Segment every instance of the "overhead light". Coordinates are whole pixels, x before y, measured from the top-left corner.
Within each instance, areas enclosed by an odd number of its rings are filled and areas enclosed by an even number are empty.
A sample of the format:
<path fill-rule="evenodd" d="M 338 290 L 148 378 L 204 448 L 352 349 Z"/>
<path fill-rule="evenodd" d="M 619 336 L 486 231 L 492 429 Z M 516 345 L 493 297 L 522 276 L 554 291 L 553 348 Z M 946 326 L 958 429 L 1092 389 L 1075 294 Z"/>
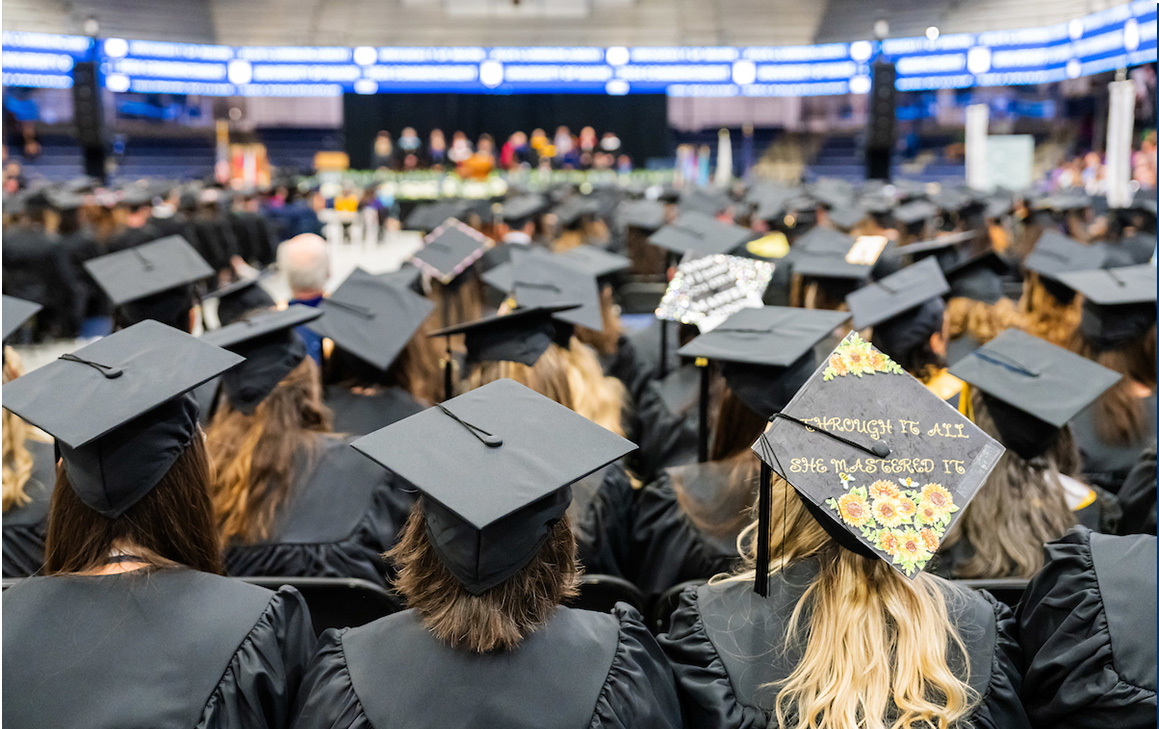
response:
<path fill-rule="evenodd" d="M 931 26 L 926 29 L 925 34 L 928 40 L 935 41 L 939 37 L 940 33 L 939 29 L 935 26 Z"/>

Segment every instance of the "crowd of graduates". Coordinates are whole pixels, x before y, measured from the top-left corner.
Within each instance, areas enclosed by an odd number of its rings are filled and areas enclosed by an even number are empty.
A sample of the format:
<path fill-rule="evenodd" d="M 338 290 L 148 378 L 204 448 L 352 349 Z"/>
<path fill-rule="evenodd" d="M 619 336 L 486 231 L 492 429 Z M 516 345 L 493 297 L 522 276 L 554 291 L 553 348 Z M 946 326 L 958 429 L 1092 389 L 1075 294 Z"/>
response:
<path fill-rule="evenodd" d="M 824 179 L 800 185 L 511 190 L 503 200 L 445 199 L 406 206 L 401 224 L 424 235 L 424 244 L 400 270 L 331 280 L 327 246 L 286 189 L 235 193 L 162 184 L 124 188 L 110 209 L 91 186 L 25 192 L 4 209 L 3 576 L 19 580 L 4 593 L 4 719 L 14 726 L 579 727 L 1143 727 L 1155 722 L 1156 340 L 1155 195 L 1143 189 L 1123 208 L 1075 189 L 1040 193 Z M 393 590 L 407 610 L 316 637 L 304 599 L 290 586 L 274 592 L 225 577 L 360 578 Z M 71 336 L 94 310 L 111 314 L 115 332 L 25 374 L 17 345 L 45 336 Z M 565 606 L 583 598 L 583 574 L 625 581 L 647 606 L 671 605 L 660 626 L 622 602 L 606 614 Z M 285 277 L 292 298 L 277 302 L 253 268 Z M 74 244 L 76 210 L 105 234 Z M 1023 590 L 1004 605 L 981 586 Z"/>

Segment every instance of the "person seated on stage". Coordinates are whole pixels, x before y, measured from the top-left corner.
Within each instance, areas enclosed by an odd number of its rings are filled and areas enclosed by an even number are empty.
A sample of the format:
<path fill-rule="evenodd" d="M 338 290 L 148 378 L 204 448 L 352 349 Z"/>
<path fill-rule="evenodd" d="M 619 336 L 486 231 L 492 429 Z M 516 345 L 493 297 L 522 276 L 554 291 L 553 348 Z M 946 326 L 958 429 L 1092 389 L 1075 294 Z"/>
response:
<path fill-rule="evenodd" d="M 1078 528 L 1045 546 L 1045 566 L 1029 585 L 1018 608 L 1018 633 L 1025 669 L 1021 690 L 1022 702 L 1035 727 L 1120 727 L 1124 729 L 1142 729 L 1154 726 L 1156 714 L 1156 624 L 1152 596 L 1156 590 L 1156 539 L 1155 535 L 1109 536 Z"/>
<path fill-rule="evenodd" d="M 9 410 L 2 413 L 3 446 L 2 455 L 2 496 L 3 528 L 2 577 L 24 577 L 40 572 L 44 559 L 44 543 L 49 505 L 56 478 L 56 462 L 52 442 Z M 3 300 L 3 333 L 5 340 L 41 309 L 37 304 L 6 296 Z M 15 351 L 5 345 L 3 355 L 3 382 L 7 383 L 24 374 L 21 361 Z"/>
<path fill-rule="evenodd" d="M 310 331 L 335 343 L 326 360 L 324 401 L 333 413 L 334 432 L 362 436 L 421 411 L 436 401 L 442 393 L 436 345 L 427 335 L 435 305 L 408 287 L 418 276 L 417 270 L 410 268 L 410 273 L 375 276 L 357 268 L 328 298 L 321 300 L 319 307 L 326 315 L 310 325 Z"/>
<path fill-rule="evenodd" d="M 1116 494 L 1142 452 L 1156 440 L 1156 269 L 1150 263 L 1064 275 L 1064 279 L 1084 295 L 1082 318 L 1073 348 L 1088 358 L 1119 373 L 1123 378 L 1074 420 L 1074 432 L 1082 457 L 1082 473 L 1093 483 Z"/>
<path fill-rule="evenodd" d="M 409 725 L 520 728 L 610 726 L 656 729 L 681 727 L 681 712 L 668 665 L 635 609 L 619 602 L 609 614 L 565 607 L 560 604 L 577 593 L 579 568 L 567 512 L 574 480 L 617 459 L 634 447 L 631 443 L 513 381 L 500 379 L 356 441 L 357 449 L 411 483 L 421 493 L 398 545 L 389 553 L 400 573 L 395 585 L 410 609 L 355 629 L 327 632 L 304 680 L 294 725 L 297 729 Z M 396 660 L 400 656 L 422 657 L 418 660 Z"/>
<path fill-rule="evenodd" d="M 316 642 L 308 611 L 299 593 L 288 587 L 274 592 L 224 577 L 209 488 L 211 469 L 193 400 L 186 391 L 240 362 L 241 358 L 157 322 L 143 322 L 66 355 L 3 386 L 4 407 L 55 436 L 62 456 L 49 513 L 44 577 L 30 577 L 3 592 L 3 659 L 7 670 L 2 719 L 7 727 L 180 728 L 195 726 L 280 729 L 288 726 L 292 703 Z"/>
<path fill-rule="evenodd" d="M 982 429 L 1008 448 L 953 531 L 947 535 L 934 567 L 936 573 L 955 578 L 1031 578 L 1042 566 L 1042 545 L 1065 534 L 1076 523 L 1102 531 L 1113 531 L 1120 510 L 1116 498 L 1077 479 L 1079 460 L 1069 421 L 1118 379 L 1118 374 L 1019 330 L 1009 330 L 952 366 L 950 371 L 967 382 L 962 409 Z"/>
<path fill-rule="evenodd" d="M 206 444 L 216 469 L 211 494 L 228 572 L 232 575 L 354 577 L 384 584 L 389 572 L 380 554 L 393 545 L 412 500 L 389 477 L 351 449 L 344 438 L 330 433 L 330 413 L 322 402 L 319 372 L 294 328 L 323 315 L 318 309 L 297 305 L 284 310 L 272 310 L 204 335 L 203 339 L 247 357 L 245 362 L 222 377 L 223 399 L 207 431 Z"/>
<path fill-rule="evenodd" d="M 963 511 L 1001 448 L 893 362 L 852 333 L 841 343 L 840 356 L 823 364 L 752 446 L 761 461 L 757 518 L 742 534 L 743 571 L 684 590 L 668 631 L 658 637 L 677 676 L 686 728 L 700 728 L 964 726 L 1015 729 L 1030 727 L 1019 700 L 1019 657 L 1009 632 L 1010 610 L 987 595 L 922 572 L 943 533 Z M 927 429 L 937 422 L 965 436 L 948 439 Z M 963 472 L 942 473 L 942 459 L 965 462 Z M 924 428 L 898 432 L 903 420 Z M 926 458 L 939 464 L 936 475 L 926 469 Z"/>

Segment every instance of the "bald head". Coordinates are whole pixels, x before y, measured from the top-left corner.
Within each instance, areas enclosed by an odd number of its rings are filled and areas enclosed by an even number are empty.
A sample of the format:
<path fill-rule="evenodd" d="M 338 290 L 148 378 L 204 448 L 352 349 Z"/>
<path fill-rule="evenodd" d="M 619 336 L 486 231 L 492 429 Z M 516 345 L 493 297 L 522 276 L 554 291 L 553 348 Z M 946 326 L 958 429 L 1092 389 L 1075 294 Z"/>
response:
<path fill-rule="evenodd" d="M 325 240 L 316 234 L 306 233 L 294 237 L 280 244 L 277 251 L 277 267 L 286 275 L 293 299 L 313 298 L 322 294 L 330 275 L 330 262 Z"/>

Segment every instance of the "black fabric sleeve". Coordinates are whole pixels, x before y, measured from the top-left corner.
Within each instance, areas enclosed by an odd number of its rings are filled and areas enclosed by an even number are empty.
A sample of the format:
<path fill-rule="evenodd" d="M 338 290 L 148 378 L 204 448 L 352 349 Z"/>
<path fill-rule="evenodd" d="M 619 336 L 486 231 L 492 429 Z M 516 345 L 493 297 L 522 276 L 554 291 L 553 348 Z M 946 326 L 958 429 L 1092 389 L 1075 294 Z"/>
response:
<path fill-rule="evenodd" d="M 354 690 L 347 666 L 341 636 L 347 631 L 331 629 L 324 633 L 304 678 L 294 714 L 294 729 L 375 729 L 367 719 L 360 701 Z"/>
<path fill-rule="evenodd" d="M 291 714 L 315 644 L 315 638 L 308 610 L 302 596 L 293 588 L 283 587 L 274 595 L 265 611 L 239 647 L 204 710 L 196 729 L 278 729 L 289 727 Z"/>
<path fill-rule="evenodd" d="M 577 544 L 577 556 L 588 574 L 602 574 L 624 577 L 623 564 L 627 551 L 632 529 L 631 520 L 635 493 L 629 475 L 621 468 L 617 466 L 608 470 L 599 490 L 573 526 Z"/>
<path fill-rule="evenodd" d="M 1016 639 L 1017 625 L 1011 609 L 994 598 L 988 593 L 984 591 L 978 593 L 989 603 L 994 612 L 996 634 L 993 659 L 990 668 L 990 680 L 978 706 L 970 718 L 971 726 L 977 729 L 1028 729 L 1031 725 L 1021 701 L 1019 693 L 1021 686 L 1021 649 Z"/>
<path fill-rule="evenodd" d="M 673 413 L 666 406 L 660 394 L 658 383 L 653 380 L 647 382 L 641 391 L 636 409 L 628 420 L 631 429 L 630 438 L 639 445 L 639 449 L 628 457 L 632 469 L 645 483 L 657 478 L 663 469 L 693 463 L 697 460 L 697 435 L 696 418 Z"/>
<path fill-rule="evenodd" d="M 644 625 L 638 611 L 623 603 L 618 603 L 612 612 L 619 621 L 618 643 L 611 667 L 597 702 L 591 723 L 591 729 L 676 729 L 682 727 L 681 711 L 672 672 L 661 649 Z"/>
<path fill-rule="evenodd" d="M 7 578 L 27 577 L 39 572 L 43 566 L 44 558 L 46 525 L 42 523 L 4 526 L 2 535 L 2 577 Z"/>
<path fill-rule="evenodd" d="M 1090 532 L 1077 527 L 1069 534 L 1046 545 L 1046 565 L 1031 582 L 1018 609 L 1019 638 L 1026 666 L 1021 699 L 1036 727 L 1063 726 L 1085 729 L 1116 727 L 1154 726 L 1156 714 L 1156 692 L 1152 689 L 1128 684 L 1116 671 L 1110 633 L 1091 553 Z"/>
<path fill-rule="evenodd" d="M 1157 481 L 1157 463 L 1156 446 L 1153 446 L 1144 452 L 1125 480 L 1118 495 L 1122 512 L 1117 531 L 1119 535 L 1138 534 L 1156 535 L 1157 515 L 1156 505 Z"/>
<path fill-rule="evenodd" d="M 703 625 L 698 602 L 697 588 L 690 587 L 682 594 L 680 603 L 673 615 L 669 632 L 659 636 L 658 640 L 674 671 L 684 715 L 684 726 L 688 729 L 763 729 L 769 725 L 769 717 L 761 708 L 743 705 L 739 702 L 725 667 Z"/>

